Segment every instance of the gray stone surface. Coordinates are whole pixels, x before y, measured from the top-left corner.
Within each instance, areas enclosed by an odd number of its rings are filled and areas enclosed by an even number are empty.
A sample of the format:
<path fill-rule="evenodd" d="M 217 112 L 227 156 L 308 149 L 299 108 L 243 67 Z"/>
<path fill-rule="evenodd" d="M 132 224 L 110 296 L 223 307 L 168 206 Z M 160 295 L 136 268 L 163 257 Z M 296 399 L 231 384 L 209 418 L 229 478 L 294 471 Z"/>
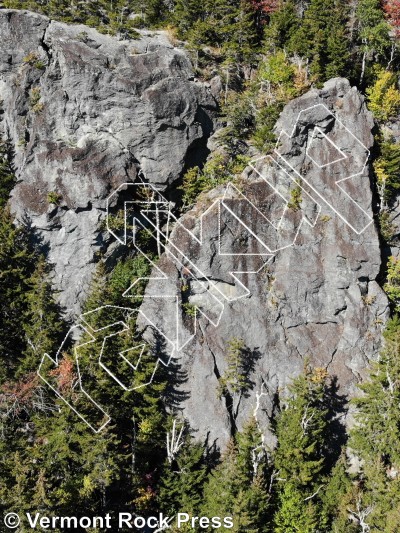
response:
<path fill-rule="evenodd" d="M 372 141 L 373 122 L 361 95 L 344 79 L 335 79 L 287 105 L 279 120 L 276 132 L 287 131 L 274 161 L 263 158 L 244 172 L 239 189 L 221 187 L 212 191 L 176 224 L 171 239 L 183 254 L 178 261 L 165 253 L 157 264 L 168 276 L 168 282 L 150 281 L 142 308 L 141 325 L 150 336 L 149 320 L 172 339 L 178 322 L 180 342 L 187 344 L 177 355 L 188 380 L 180 387 L 189 394 L 182 407 L 197 436 L 225 445 L 234 427 L 240 428 L 254 413 L 270 443 L 269 420 L 274 411 L 276 393 L 303 369 L 305 358 L 338 376 L 342 393 L 352 395 L 369 359 L 378 355 L 381 333 L 388 316 L 388 301 L 376 280 L 382 265 L 378 234 L 372 221 L 372 193 L 368 166 L 356 178 L 349 178 L 360 166 Z M 172 46 L 163 33 L 142 32 L 140 40 L 124 43 L 82 26 L 67 26 L 27 12 L 0 10 L 0 93 L 3 104 L 1 128 L 14 145 L 17 182 L 10 204 L 18 219 L 28 219 L 37 231 L 54 266 L 54 286 L 60 290 L 60 301 L 69 311 L 76 313 L 89 285 L 97 252 L 106 250 L 109 242 L 99 228 L 105 215 L 105 198 L 122 183 L 141 177 L 163 190 L 172 191 L 184 168 L 204 159 L 207 140 L 212 133 L 219 79 L 214 79 L 210 87 L 195 80 L 186 54 Z M 227 370 L 226 351 L 230 339 L 242 337 L 248 350 L 250 390 L 229 400 L 218 394 L 218 379 Z M 297 172 L 302 188 L 300 209 L 287 209 Z M 185 300 L 202 313 L 197 323 L 180 308 Z M 48 205 L 48 192 L 60 194 L 60 206 Z M 178 312 L 173 298 L 156 298 L 166 289 L 178 297 Z M 31 101 L 33 88 L 40 97 L 36 109 Z M 182 280 L 183 265 L 192 271 L 187 281 Z M 342 185 L 345 192 L 338 193 L 336 181 L 348 178 Z M 324 166 L 340 156 L 346 157 L 330 166 Z M 343 133 L 343 127 L 351 129 L 355 137 Z M 223 208 L 214 202 L 224 199 Z"/>
<path fill-rule="evenodd" d="M 0 10 L 0 95 L 4 112 L 1 125 L 4 134 L 8 135 L 15 149 L 15 164 L 18 181 L 12 195 L 11 206 L 18 219 L 29 219 L 49 252 L 49 260 L 55 265 L 54 284 L 60 291 L 60 300 L 69 312 L 77 312 L 85 293 L 94 268 L 95 253 L 104 249 L 104 239 L 99 233 L 99 222 L 104 218 L 105 200 L 111 190 L 126 181 L 134 181 L 138 176 L 164 190 L 180 177 L 186 165 L 191 166 L 204 156 L 208 136 L 212 133 L 216 103 L 208 86 L 194 80 L 192 68 L 184 52 L 173 47 L 163 33 L 142 32 L 140 40 L 120 41 L 84 26 L 69 26 L 29 12 Z M 47 196 L 50 191 L 61 195 L 60 206 L 50 206 Z M 33 89 L 40 98 L 36 110 L 30 101 Z M 39 60 L 42 68 L 34 66 Z"/>
<path fill-rule="evenodd" d="M 243 256 L 223 255 L 218 248 L 218 213 L 210 211 L 203 217 L 201 234 L 200 221 L 202 213 L 226 193 L 224 186 L 214 191 L 183 218 L 182 223 L 203 241 L 201 246 L 179 226 L 175 228 L 172 241 L 187 257 L 180 262 L 192 270 L 188 300 L 211 318 L 219 312 L 210 294 L 243 295 L 243 288 L 232 278 L 231 271 L 257 271 L 261 263 L 253 253 L 265 253 L 262 243 L 268 243 L 276 252 L 261 273 L 244 275 L 240 278 L 249 288 L 250 294 L 231 302 L 224 301 L 224 311 L 217 327 L 201 315 L 195 337 L 179 354 L 179 361 L 189 378 L 183 388 L 190 395 L 184 406 L 184 413 L 200 436 L 226 444 L 233 426 L 241 427 L 255 412 L 268 440 L 273 443 L 268 429 L 277 391 L 284 389 L 294 376 L 301 372 L 307 357 L 313 365 L 325 368 L 338 378 L 342 394 L 351 395 L 355 390 L 355 384 L 364 374 L 368 359 L 376 357 L 379 350 L 381 333 L 388 316 L 388 304 L 386 296 L 376 281 L 381 267 L 381 253 L 378 235 L 372 219 L 372 193 L 368 166 L 362 171 L 368 148 L 373 144 L 372 130 L 373 121 L 362 96 L 343 79 L 329 81 L 322 90 L 313 90 L 287 105 L 277 124 L 277 134 L 282 130 L 291 133 L 301 110 L 316 106 L 307 112 L 307 120 L 300 120 L 291 140 L 284 139 L 279 149 L 286 159 L 335 209 L 330 207 L 303 182 L 301 209 L 284 210 L 285 202 L 276 190 L 290 201 L 289 177 L 282 169 L 263 159 L 245 172 L 240 190 L 259 209 L 259 213 L 246 203 L 239 192 L 231 188 L 223 202 L 247 223 L 246 229 L 224 210 L 221 225 L 221 251 L 248 254 Z M 254 367 L 249 376 L 253 386 L 245 394 L 234 397 L 232 406 L 218 394 L 218 377 L 224 374 L 227 365 L 226 356 L 228 341 L 241 337 L 249 351 L 248 360 Z M 150 298 L 142 304 L 142 312 L 169 336 L 173 336 L 174 315 L 173 300 Z M 159 265 L 169 277 L 169 290 L 175 289 L 179 299 L 185 298 L 180 289 L 182 267 L 166 255 Z M 188 340 L 193 332 L 193 322 L 183 315 L 179 320 L 182 340 Z M 321 134 L 327 135 L 346 156 L 345 160 L 323 168 L 328 159 L 335 160 L 335 150 Z M 353 174 L 354 167 L 361 171 L 360 175 L 347 181 L 344 186 L 355 202 L 338 189 L 335 182 Z M 323 146 L 315 151 L 312 129 L 319 126 Z M 159 280 L 148 283 L 147 296 L 160 292 Z M 263 215 L 275 223 L 282 217 L 279 232 L 266 222 Z M 262 175 L 275 183 L 275 191 L 262 180 Z M 306 152 L 321 160 L 313 164 Z M 364 146 L 344 128 L 350 129 Z M 205 278 L 210 289 L 205 290 Z M 331 110 L 337 118 L 332 121 Z"/>

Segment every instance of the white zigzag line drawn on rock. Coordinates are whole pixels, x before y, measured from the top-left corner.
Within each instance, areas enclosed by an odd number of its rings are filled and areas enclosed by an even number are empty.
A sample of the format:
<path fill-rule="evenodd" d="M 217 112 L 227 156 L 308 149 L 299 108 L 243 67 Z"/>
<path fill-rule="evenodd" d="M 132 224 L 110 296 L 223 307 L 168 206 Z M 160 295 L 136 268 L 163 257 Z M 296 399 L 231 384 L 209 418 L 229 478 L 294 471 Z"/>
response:
<path fill-rule="evenodd" d="M 300 111 L 298 115 L 292 131 L 289 135 L 285 130 L 280 133 L 274 153 L 279 158 L 276 160 L 270 156 L 262 156 L 252 161 L 250 164 L 255 171 L 262 177 L 266 179 L 255 167 L 256 163 L 269 157 L 278 164 L 279 159 L 283 160 L 286 165 L 295 173 L 297 179 L 302 183 L 306 183 L 309 188 L 347 225 L 358 235 L 362 234 L 373 222 L 373 218 L 350 196 L 340 184 L 363 174 L 367 165 L 370 155 L 369 149 L 344 125 L 342 121 L 335 116 L 325 105 L 320 103 Z M 366 154 L 364 160 L 362 167 L 356 172 L 335 182 L 337 186 L 352 203 L 355 207 L 363 213 L 368 222 L 361 230 L 357 230 L 346 217 L 341 214 L 324 195 L 313 186 L 279 151 L 279 147 L 283 138 L 291 139 L 295 137 L 295 134 L 302 115 L 319 107 L 325 109 L 329 115 L 333 117 L 336 123 L 340 125 L 364 150 Z M 323 133 L 321 129 L 316 126 L 314 127 L 312 139 L 315 139 L 315 131 L 319 131 L 324 137 L 342 156 L 342 157 L 323 165 L 318 164 L 309 154 L 309 148 L 307 145 L 306 154 L 315 164 L 318 168 L 322 169 L 349 158 L 336 143 Z M 285 171 L 292 181 L 296 181 L 289 173 Z"/>
<path fill-rule="evenodd" d="M 227 184 L 222 198 L 215 200 L 209 208 L 201 214 L 199 222 L 199 237 L 182 224 L 172 213 L 170 204 L 152 184 L 124 183 L 107 198 L 107 230 L 124 246 L 128 241 L 128 225 L 129 206 L 135 205 L 142 207 L 140 214 L 149 227 L 145 227 L 139 219 L 133 217 L 132 241 L 137 252 L 143 255 L 157 274 L 136 279 L 122 295 L 128 298 L 135 298 L 129 293 L 139 281 L 167 281 L 168 277 L 146 254 L 136 243 L 136 231 L 139 227 L 150 233 L 149 226 L 154 232 L 158 251 L 161 256 L 161 250 L 181 268 L 189 268 L 193 276 L 212 297 L 219 308 L 219 312 L 214 320 L 197 306 L 197 311 L 208 320 L 214 327 L 218 327 L 226 304 L 250 295 L 250 290 L 236 276 L 242 274 L 259 274 L 273 256 L 280 251 L 295 244 L 304 222 L 314 228 L 321 211 L 321 207 L 303 186 L 304 183 L 354 231 L 359 235 L 372 223 L 372 219 L 339 184 L 363 173 L 366 167 L 369 155 L 369 151 L 345 125 L 323 104 L 317 104 L 299 112 L 291 136 L 282 130 L 274 154 L 277 159 L 269 155 L 258 158 L 250 163 L 251 168 L 261 177 L 284 202 L 285 206 L 277 224 L 272 221 L 232 183 Z M 335 182 L 338 188 L 371 220 L 361 231 L 357 231 L 343 215 L 317 190 L 308 182 L 278 150 L 282 137 L 293 138 L 302 114 L 318 107 L 322 106 L 364 149 L 367 155 L 362 169 L 352 175 Z M 111 420 L 110 415 L 85 391 L 79 364 L 79 348 L 95 342 L 96 334 L 118 325 L 122 327 L 120 331 L 104 337 L 97 363 L 108 373 L 121 388 L 127 391 L 146 386 L 152 382 L 159 363 L 168 366 L 174 355 L 180 354 L 197 333 L 197 312 L 194 321 L 194 332 L 185 343 L 179 345 L 179 309 L 180 303 L 177 295 L 166 293 L 155 296 L 144 294 L 143 298 L 155 298 L 174 299 L 176 312 L 175 339 L 168 337 L 143 311 L 124 307 L 118 308 L 129 314 L 137 313 L 173 347 L 167 362 L 158 357 L 153 373 L 148 382 L 137 387 L 127 387 L 119 378 L 103 361 L 104 351 L 108 339 L 127 331 L 129 327 L 125 322 L 119 321 L 98 329 L 93 329 L 87 321 L 87 316 L 115 306 L 102 306 L 79 317 L 80 322 L 71 328 L 59 349 L 54 359 L 45 353 L 38 369 L 38 375 L 95 433 L 99 433 Z M 303 194 L 313 201 L 317 208 L 317 214 L 313 222 L 303 215 L 292 237 L 292 242 L 283 246 L 274 248 L 259 237 L 249 226 L 228 204 L 228 192 L 233 193 L 235 200 L 248 203 L 278 234 L 288 209 L 289 202 L 266 176 L 259 172 L 255 165 L 261 160 L 269 160 L 274 164 L 301 188 Z M 214 211 L 218 214 L 218 253 L 222 256 L 259 256 L 263 261 L 262 267 L 254 271 L 230 271 L 229 273 L 245 293 L 238 296 L 229 297 L 179 248 L 170 236 L 170 223 L 183 231 L 200 246 L 203 245 L 203 225 L 205 217 Z M 42 367 L 46 361 L 58 367 L 60 354 L 65 343 L 77 330 L 89 334 L 90 340 L 82 344 L 77 344 L 73 349 L 77 371 L 77 381 L 74 386 L 96 407 L 104 420 L 99 427 L 93 426 L 82 413 L 61 394 L 42 373 Z M 222 207 L 265 249 L 266 253 L 228 253 L 222 251 L 221 240 L 221 211 Z M 122 240 L 110 226 L 110 202 L 122 191 L 131 187 L 144 187 L 151 195 L 148 200 L 124 201 L 124 232 Z M 138 368 L 146 343 L 141 343 L 117 354 L 135 371 Z M 321 166 L 309 153 L 309 149 L 307 145 L 306 154 L 318 168 L 322 169 L 349 158 L 344 152 L 315 125 L 312 137 L 313 142 L 316 132 L 323 136 L 337 151 L 342 157 Z M 135 366 L 124 354 L 136 349 L 142 349 Z M 167 220 L 165 231 L 160 226 L 160 215 L 166 216 Z M 284 164 L 296 175 L 296 180 L 286 168 Z M 155 223 L 151 217 L 152 213 L 155 217 Z M 257 406 L 260 399 L 257 393 Z"/>

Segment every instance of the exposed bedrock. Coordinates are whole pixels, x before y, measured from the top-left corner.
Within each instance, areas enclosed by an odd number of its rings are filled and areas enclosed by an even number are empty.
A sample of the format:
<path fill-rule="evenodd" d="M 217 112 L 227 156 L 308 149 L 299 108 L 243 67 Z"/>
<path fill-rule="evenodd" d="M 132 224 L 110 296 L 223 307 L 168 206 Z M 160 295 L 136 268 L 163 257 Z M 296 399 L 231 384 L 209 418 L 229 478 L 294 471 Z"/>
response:
<path fill-rule="evenodd" d="M 368 164 L 368 149 L 373 145 L 373 121 L 359 92 L 343 79 L 329 80 L 322 90 L 313 90 L 287 105 L 276 126 L 277 135 L 282 132 L 278 149 L 272 156 L 256 160 L 245 173 L 239 188 L 221 186 L 183 217 L 182 224 L 202 241 L 201 246 L 180 227 L 176 228 L 172 240 L 185 257 L 178 266 L 166 255 L 159 264 L 178 288 L 182 283 L 182 265 L 191 270 L 184 297 L 200 311 L 195 338 L 179 353 L 181 365 L 189 377 L 183 387 L 190 395 L 184 406 L 185 415 L 200 435 L 225 444 L 234 427 L 241 428 L 253 413 L 269 438 L 269 420 L 274 413 L 276 396 L 303 368 L 305 359 L 337 376 L 341 394 L 353 395 L 357 381 L 364 375 L 368 360 L 378 355 L 382 330 L 388 317 L 388 300 L 376 280 L 381 268 L 381 250 L 372 210 L 373 196 Z M 243 338 L 249 365 L 249 386 L 246 391 L 225 397 L 219 394 L 219 380 L 226 372 L 228 342 L 235 338 Z M 141 310 L 167 331 L 174 315 L 173 300 L 166 300 L 162 309 L 156 299 L 148 298 Z M 260 256 L 269 252 L 273 255 L 258 274 L 237 274 L 238 278 L 250 290 L 248 296 L 231 272 L 255 272 L 261 267 Z M 193 332 L 186 316 L 181 319 L 182 338 L 188 339 Z M 219 311 L 215 296 L 224 306 L 218 326 L 211 324 Z M 149 297 L 158 281 L 149 282 L 147 290 Z M 292 190 L 297 188 L 300 197 L 297 206 Z M 219 209 L 209 207 L 219 200 Z"/>
<path fill-rule="evenodd" d="M 104 217 L 106 197 L 122 183 L 135 180 L 138 175 L 163 191 L 179 179 L 185 167 L 193 165 L 205 158 L 207 139 L 212 132 L 216 103 L 208 85 L 195 81 L 191 65 L 183 51 L 173 47 L 163 33 L 142 32 L 140 40 L 120 41 L 84 26 L 72 26 L 52 21 L 45 17 L 25 11 L 0 10 L 0 94 L 3 112 L 1 128 L 10 139 L 15 151 L 15 164 L 18 182 L 12 194 L 11 207 L 19 219 L 29 219 L 48 250 L 48 258 L 54 265 L 54 285 L 60 291 L 60 302 L 70 311 L 77 312 L 86 292 L 94 267 L 96 252 L 104 249 L 104 238 L 99 231 L 99 224 Z M 49 203 L 56 198 L 59 206 Z"/>

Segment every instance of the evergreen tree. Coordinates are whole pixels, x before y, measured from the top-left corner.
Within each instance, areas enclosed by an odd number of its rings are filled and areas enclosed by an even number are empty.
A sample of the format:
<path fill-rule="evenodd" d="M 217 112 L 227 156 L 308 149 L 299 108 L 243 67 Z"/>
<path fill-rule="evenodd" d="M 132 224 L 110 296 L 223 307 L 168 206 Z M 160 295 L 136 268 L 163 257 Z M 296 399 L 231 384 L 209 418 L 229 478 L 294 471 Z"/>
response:
<path fill-rule="evenodd" d="M 392 200 L 396 192 L 400 187 L 400 176 L 399 172 L 400 158 L 400 144 L 395 143 L 388 139 L 384 139 L 379 142 L 378 148 L 379 150 L 379 157 L 374 161 L 373 166 L 377 180 L 377 186 L 381 202 L 381 209 L 385 209 Z M 382 112 L 384 108 L 382 106 L 379 111 Z M 377 100 L 381 99 L 379 96 Z M 375 103 L 379 106 L 378 102 Z"/>
<path fill-rule="evenodd" d="M 289 45 L 289 49 L 307 58 L 310 63 L 310 71 L 317 81 L 323 81 L 333 75 L 341 75 L 348 74 L 347 68 L 349 57 L 349 42 L 344 30 L 347 18 L 346 5 L 340 0 L 311 0 L 298 31 L 293 34 Z"/>
<path fill-rule="evenodd" d="M 178 35 L 183 38 L 185 38 L 190 30 L 198 20 L 204 22 L 207 17 L 206 7 L 208 3 L 199 2 L 195 0 L 176 0 L 173 19 L 178 31 Z"/>
<path fill-rule="evenodd" d="M 255 64 L 258 48 L 257 37 L 253 15 L 247 4 L 242 0 L 234 13 L 230 13 L 225 24 L 223 24 L 222 30 L 225 35 L 223 49 L 225 57 L 225 65 L 228 70 L 236 69 L 240 66 L 251 66 Z M 241 74 L 239 69 L 238 74 Z"/>
<path fill-rule="evenodd" d="M 353 400 L 356 410 L 356 423 L 351 432 L 350 446 L 360 459 L 362 466 L 359 475 L 359 489 L 353 497 L 351 512 L 360 525 L 362 520 L 367 524 L 371 531 L 395 531 L 398 524 L 394 526 L 396 511 L 400 505 L 400 449 L 399 445 L 400 431 L 400 348 L 399 340 L 400 322 L 397 317 L 389 322 L 384 336 L 385 345 L 378 360 L 371 363 L 370 379 L 359 386 L 364 395 Z"/>
<path fill-rule="evenodd" d="M 14 172 L 12 166 L 12 151 L 9 142 L 0 139 L 0 209 L 5 207 L 9 197 L 9 195 L 15 183 L 15 177 Z"/>
<path fill-rule="evenodd" d="M 271 16 L 269 25 L 265 29 L 265 37 L 268 48 L 271 52 L 275 52 L 278 49 L 286 49 L 294 37 L 295 32 L 298 28 L 301 21 L 294 1 L 292 0 L 288 0 L 281 3 L 279 7 Z"/>
<path fill-rule="evenodd" d="M 384 289 L 389 299 L 394 304 L 396 312 L 400 312 L 400 260 L 392 256 L 389 259 L 387 267 L 388 268 L 387 279 Z"/>
<path fill-rule="evenodd" d="M 329 471 L 330 460 L 329 455 L 329 410 L 328 406 L 329 390 L 328 376 L 325 370 L 321 369 L 312 370 L 307 364 L 304 374 L 295 379 L 289 388 L 290 396 L 287 400 L 285 408 L 281 412 L 277 420 L 276 433 L 278 442 L 274 457 L 274 464 L 280 480 L 278 487 L 279 505 L 275 518 L 275 524 L 278 531 L 294 532 L 299 530 L 296 524 L 301 523 L 301 531 L 310 532 L 325 526 L 326 518 L 323 513 L 320 494 L 325 484 L 325 477 Z"/>
<path fill-rule="evenodd" d="M 383 61 L 388 55 L 391 48 L 391 42 L 389 32 L 389 25 L 385 19 L 380 0 L 359 0 L 357 8 L 357 16 L 359 23 L 359 37 L 361 45 L 360 48 L 362 54 L 360 82 L 363 82 L 365 73 L 367 66 L 375 61 Z"/>
<path fill-rule="evenodd" d="M 341 533 L 344 531 L 351 533 L 357 531 L 356 526 L 351 523 L 349 519 L 350 518 L 348 506 L 352 504 L 355 488 L 348 472 L 348 462 L 344 450 L 332 471 L 322 494 L 322 502 L 323 514 L 327 517 L 327 521 L 331 528 L 332 533 Z"/>
<path fill-rule="evenodd" d="M 269 471 L 266 452 L 261 441 L 261 437 L 253 418 L 242 433 L 237 435 L 236 441 L 232 440 L 223 456 L 220 464 L 211 474 L 204 490 L 204 503 L 203 512 L 205 516 L 233 516 L 234 528 L 221 528 L 221 531 L 233 531 L 237 533 L 255 533 L 268 531 L 270 526 L 268 481 Z"/>
<path fill-rule="evenodd" d="M 7 377 L 11 377 L 12 373 L 18 366 L 26 347 L 23 331 L 23 320 L 25 313 L 25 296 L 29 289 L 29 279 L 33 272 L 36 256 L 30 244 L 28 231 L 24 226 L 16 227 L 8 207 L 0 208 L 0 292 L 2 296 L 2 304 L 0 310 L 0 328 L 5 333 L 0 336 L 0 359 L 1 363 L 0 374 L 0 383 Z"/>
<path fill-rule="evenodd" d="M 160 483 L 160 489 L 158 495 L 159 506 L 169 515 L 173 515 L 182 510 L 194 516 L 199 516 L 203 500 L 203 490 L 210 467 L 210 461 L 209 452 L 202 444 L 193 442 L 190 436 L 186 434 L 182 445 L 177 454 L 172 455 L 165 463 Z"/>
<path fill-rule="evenodd" d="M 43 256 L 38 258 L 35 270 L 32 275 L 27 281 L 28 285 L 28 290 L 26 294 L 26 310 L 23 319 L 23 330 L 25 334 L 26 344 L 26 349 L 22 361 L 16 373 L 16 377 L 34 371 L 36 371 L 44 354 L 54 355 L 66 333 L 66 324 L 60 319 L 61 313 L 59 306 L 55 302 L 52 289 L 48 279 L 48 267 Z"/>

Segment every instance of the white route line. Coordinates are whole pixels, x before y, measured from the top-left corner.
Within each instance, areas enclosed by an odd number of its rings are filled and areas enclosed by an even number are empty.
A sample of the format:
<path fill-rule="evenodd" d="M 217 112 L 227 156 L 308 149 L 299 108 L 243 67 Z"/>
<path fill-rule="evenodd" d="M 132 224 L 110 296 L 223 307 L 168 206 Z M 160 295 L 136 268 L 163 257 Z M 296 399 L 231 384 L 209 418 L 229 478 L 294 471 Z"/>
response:
<path fill-rule="evenodd" d="M 129 293 L 140 280 L 167 283 L 172 280 L 141 250 L 136 241 L 136 232 L 138 228 L 148 232 L 157 242 L 158 249 L 163 249 L 169 259 L 181 269 L 188 269 L 191 279 L 199 283 L 210 295 L 219 310 L 215 319 L 196 305 L 196 310 L 215 327 L 219 325 L 225 306 L 225 302 L 232 302 L 250 295 L 250 290 L 237 276 L 243 274 L 259 274 L 276 253 L 295 244 L 304 222 L 314 228 L 321 212 L 321 206 L 302 185 L 304 183 L 354 231 L 359 235 L 373 222 L 372 217 L 338 184 L 364 173 L 370 152 L 353 133 L 323 104 L 317 104 L 299 112 L 291 134 L 281 131 L 274 153 L 277 159 L 269 155 L 260 157 L 249 163 L 251 167 L 286 204 L 277 223 L 271 220 L 231 182 L 227 184 L 222 198 L 217 199 L 200 216 L 197 235 L 186 227 L 171 213 L 170 204 L 155 187 L 149 184 L 124 183 L 111 193 L 106 202 L 107 214 L 106 223 L 108 232 L 121 244 L 127 245 L 129 222 L 133 223 L 132 241 L 135 248 L 151 265 L 153 275 L 136 279 L 122 295 L 128 298 L 138 297 Z M 140 309 L 105 305 L 81 315 L 76 325 L 71 328 L 62 343 L 54 359 L 46 353 L 42 358 L 37 374 L 95 433 L 99 433 L 111 420 L 109 414 L 85 391 L 79 361 L 79 348 L 94 343 L 97 334 L 118 326 L 123 329 L 104 336 L 97 364 L 125 391 L 132 391 L 150 384 L 160 363 L 168 367 L 172 358 L 184 349 L 197 333 L 197 311 L 194 318 L 194 332 L 181 346 L 180 341 L 180 303 L 176 288 L 172 287 L 157 294 L 146 294 L 139 297 L 146 299 L 162 298 L 175 300 L 176 322 L 173 326 L 175 339 L 170 338 Z M 334 119 L 366 152 L 366 158 L 361 170 L 347 177 L 337 180 L 335 184 L 370 221 L 361 231 L 357 231 L 343 215 L 302 175 L 293 166 L 278 150 L 282 138 L 293 139 L 302 115 L 320 106 Z M 108 339 L 129 331 L 129 326 L 122 320 L 97 329 L 92 327 L 88 318 L 103 309 L 124 311 L 130 318 L 134 313 L 144 318 L 145 324 L 157 332 L 171 349 L 167 361 L 159 356 L 155 361 L 155 370 L 147 383 L 129 387 L 106 365 L 105 356 Z M 259 269 L 251 271 L 229 271 L 236 285 L 245 290 L 240 296 L 229 296 L 221 291 L 216 283 L 199 268 L 176 244 L 169 234 L 169 226 L 172 221 L 176 233 L 183 230 L 193 243 L 203 247 L 203 225 L 207 216 L 218 216 L 218 255 L 223 256 L 258 256 L 263 263 Z M 270 161 L 302 190 L 303 194 L 318 208 L 312 222 L 304 213 L 299 224 L 291 236 L 291 242 L 280 247 L 273 247 L 250 228 L 229 203 L 235 201 L 247 205 L 270 226 L 278 237 L 288 210 L 289 201 L 255 165 L 262 160 Z M 44 372 L 43 366 L 46 360 L 58 369 L 63 347 L 78 329 L 90 336 L 88 341 L 75 346 L 73 350 L 77 373 L 77 381 L 74 386 L 94 405 L 102 417 L 98 427 L 90 421 L 52 385 Z M 261 252 L 228 253 L 222 250 L 222 208 L 256 240 L 265 251 Z M 315 125 L 310 144 L 306 149 L 306 155 L 318 168 L 322 169 L 349 158 L 319 127 Z M 121 191 L 127 192 L 132 187 L 140 187 L 149 194 L 146 199 L 124 201 L 124 226 L 122 239 L 110 225 L 110 207 Z M 322 166 L 310 155 L 309 151 L 318 133 L 343 156 Z M 147 343 L 141 343 L 122 351 L 118 354 L 134 372 L 139 366 Z M 139 207 L 141 216 L 148 227 L 135 217 L 128 221 L 130 209 L 135 206 Z M 126 356 L 135 350 L 141 351 L 134 365 Z M 166 231 L 161 227 L 160 220 L 163 216 L 168 218 Z M 264 394 L 261 390 L 257 397 L 257 405 Z"/>
<path fill-rule="evenodd" d="M 316 195 L 335 212 L 336 215 L 358 235 L 362 234 L 373 222 L 373 219 L 339 184 L 358 176 L 362 175 L 367 165 L 370 155 L 370 151 L 333 113 L 325 105 L 320 103 L 300 111 L 291 134 L 282 131 L 278 139 L 277 146 L 274 151 L 274 154 L 281 158 L 285 163 L 296 175 L 298 179 L 305 182 Z M 338 187 L 365 216 L 369 222 L 359 231 L 332 205 L 330 201 L 326 198 L 298 171 L 293 166 L 284 156 L 280 154 L 278 148 L 281 143 L 283 135 L 289 139 L 294 138 L 301 115 L 318 107 L 323 107 L 334 120 L 365 150 L 366 154 L 362 167 L 359 171 L 352 174 L 335 182 Z M 343 160 L 344 159 L 351 159 L 337 145 L 316 126 L 313 130 L 318 129 L 324 136 L 335 148 L 339 152 L 344 155 L 344 158 L 336 160 L 325 165 L 319 165 L 308 154 L 308 149 L 305 151 L 309 158 L 321 169 Z M 255 160 L 258 161 L 264 158 L 264 156 Z"/>

